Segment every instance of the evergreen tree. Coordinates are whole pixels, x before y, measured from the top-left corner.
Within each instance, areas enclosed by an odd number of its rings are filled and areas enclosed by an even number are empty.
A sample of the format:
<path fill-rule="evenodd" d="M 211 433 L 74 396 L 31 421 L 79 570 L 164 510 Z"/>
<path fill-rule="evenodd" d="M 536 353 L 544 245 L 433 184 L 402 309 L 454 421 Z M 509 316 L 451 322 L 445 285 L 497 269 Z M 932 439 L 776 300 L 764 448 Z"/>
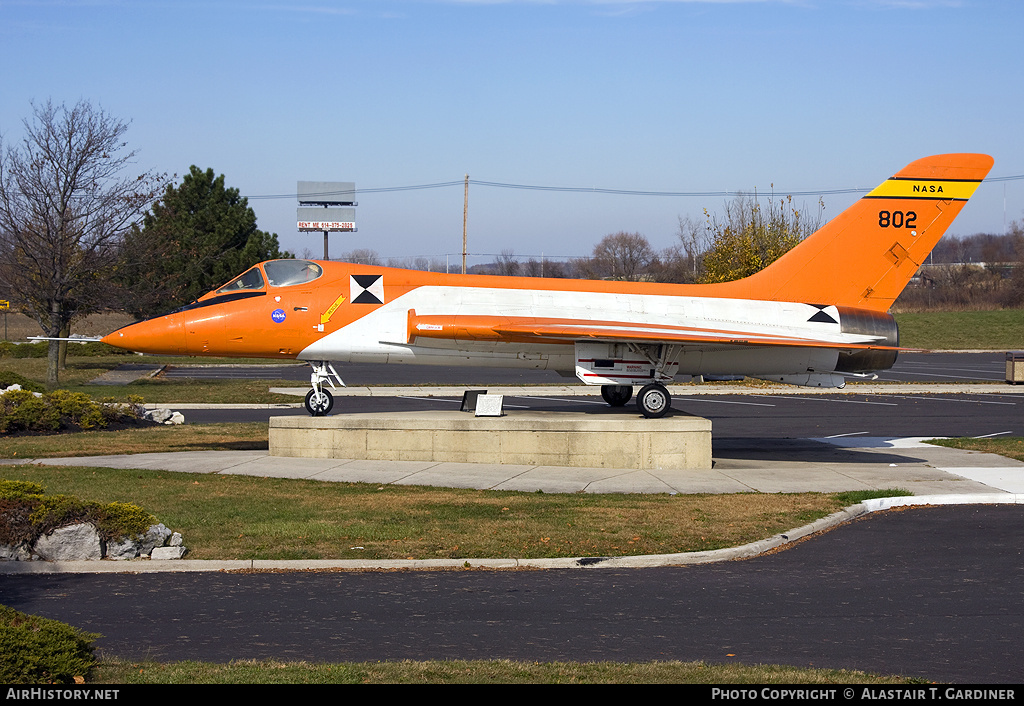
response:
<path fill-rule="evenodd" d="M 255 214 L 236 188 L 225 188 L 225 176 L 216 176 L 211 168 L 204 171 L 193 165 L 179 186 L 169 185 L 162 197 L 145 217 L 142 226 L 134 228 L 125 240 L 118 280 L 126 291 L 125 309 L 138 319 L 159 315 L 188 304 L 203 294 L 223 284 L 260 261 L 293 256 L 279 250 L 277 235 L 258 230 Z"/>

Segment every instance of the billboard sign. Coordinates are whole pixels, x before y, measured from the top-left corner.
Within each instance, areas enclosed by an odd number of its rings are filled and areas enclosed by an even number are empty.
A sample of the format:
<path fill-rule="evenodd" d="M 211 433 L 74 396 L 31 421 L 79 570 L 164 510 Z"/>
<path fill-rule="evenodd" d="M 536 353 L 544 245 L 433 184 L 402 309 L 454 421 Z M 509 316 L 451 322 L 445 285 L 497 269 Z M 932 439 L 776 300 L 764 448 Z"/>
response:
<path fill-rule="evenodd" d="M 297 208 L 297 227 L 300 232 L 319 231 L 355 231 L 355 209 L 351 208 Z"/>

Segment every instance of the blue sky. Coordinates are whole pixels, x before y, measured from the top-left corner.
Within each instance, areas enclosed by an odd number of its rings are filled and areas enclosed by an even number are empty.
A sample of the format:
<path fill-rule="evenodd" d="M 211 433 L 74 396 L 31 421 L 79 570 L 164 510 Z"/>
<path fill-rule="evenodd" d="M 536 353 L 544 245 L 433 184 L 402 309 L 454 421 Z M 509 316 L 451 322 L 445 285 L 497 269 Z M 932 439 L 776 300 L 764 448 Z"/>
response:
<path fill-rule="evenodd" d="M 0 0 L 0 132 L 6 142 L 18 141 L 32 102 L 88 100 L 132 124 L 127 137 L 141 168 L 181 175 L 193 164 L 214 170 L 249 198 L 263 229 L 277 233 L 284 248 L 322 255 L 322 235 L 296 233 L 294 191 L 298 180 L 355 181 L 358 190 L 474 180 L 515 184 L 704 194 L 693 196 L 646 196 L 469 187 L 469 250 L 486 254 L 511 249 L 521 257 L 587 255 L 602 236 L 621 230 L 641 232 L 659 249 L 675 243 L 678 219 L 720 209 L 726 198 L 717 192 L 869 189 L 914 159 L 941 152 L 984 152 L 995 156 L 994 178 L 1023 175 L 1024 62 L 1018 45 L 1024 26 L 1024 4 L 1011 0 L 773 0 L 722 2 L 694 0 L 306 0 L 301 3 L 248 1 Z M 462 252 L 463 190 L 461 186 L 359 194 L 358 233 L 331 235 L 331 253 L 369 247 L 385 257 L 440 256 Z M 984 183 L 953 227 L 953 233 L 1002 232 L 1007 222 L 1024 217 L 1024 179 Z M 825 217 L 834 217 L 859 195 L 825 195 Z M 813 208 L 816 195 L 797 198 Z"/>

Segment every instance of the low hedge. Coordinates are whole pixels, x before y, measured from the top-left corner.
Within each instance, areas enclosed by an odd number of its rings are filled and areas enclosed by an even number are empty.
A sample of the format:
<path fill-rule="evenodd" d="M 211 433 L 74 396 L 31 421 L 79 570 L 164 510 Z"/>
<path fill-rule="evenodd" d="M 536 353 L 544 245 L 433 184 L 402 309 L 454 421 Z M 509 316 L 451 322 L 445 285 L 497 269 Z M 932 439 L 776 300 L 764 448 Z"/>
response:
<path fill-rule="evenodd" d="M 127 405 L 92 401 L 87 394 L 62 390 L 56 390 L 46 393 L 36 393 L 27 389 L 17 390 L 8 390 L 0 394 L 0 433 L 53 433 L 65 430 L 84 430 L 105 428 L 114 423 L 138 423 L 143 413 L 139 398 L 135 398 Z"/>
<path fill-rule="evenodd" d="M 157 519 L 136 504 L 113 502 L 105 505 L 62 494 L 46 495 L 43 487 L 30 481 L 0 480 L 0 543 L 12 546 L 31 541 L 58 528 L 80 523 L 89 523 L 95 526 L 101 538 L 106 542 L 144 534 L 150 526 L 157 523 Z"/>
<path fill-rule="evenodd" d="M 0 604 L 0 684 L 66 684 L 83 683 L 97 663 L 93 653 L 93 643 L 100 635 L 83 631 L 58 621 L 27 614 Z"/>
<path fill-rule="evenodd" d="M 15 384 L 19 385 L 22 388 L 34 392 L 45 392 L 47 388 L 41 383 L 29 379 L 17 373 L 7 370 L 0 370 L 0 390 L 5 389 Z"/>
<path fill-rule="evenodd" d="M 8 341 L 0 341 L 0 358 L 44 358 L 48 357 L 49 342 L 45 341 L 30 343 L 15 343 Z M 74 341 L 70 341 L 67 348 L 67 355 L 83 357 L 119 355 L 134 355 L 131 351 L 114 347 L 100 342 L 90 342 L 78 343 Z"/>

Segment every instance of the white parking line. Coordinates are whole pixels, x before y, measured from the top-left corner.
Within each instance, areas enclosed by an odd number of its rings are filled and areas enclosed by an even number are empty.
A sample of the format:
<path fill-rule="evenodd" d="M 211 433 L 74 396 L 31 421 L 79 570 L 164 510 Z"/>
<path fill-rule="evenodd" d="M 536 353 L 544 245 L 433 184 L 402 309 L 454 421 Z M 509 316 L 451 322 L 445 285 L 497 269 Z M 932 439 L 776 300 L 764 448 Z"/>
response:
<path fill-rule="evenodd" d="M 395 398 L 401 399 L 405 399 L 425 401 L 440 401 L 449 402 L 461 405 L 462 400 L 454 399 L 449 399 L 438 397 L 429 397 L 407 396 L 400 395 Z M 529 406 L 503 404 L 503 408 L 529 409 Z"/>
<path fill-rule="evenodd" d="M 866 401 L 827 398 L 809 398 L 790 396 L 782 397 L 778 396 L 764 395 L 764 397 L 779 399 L 792 399 L 810 401 L 821 401 L 841 403 L 862 404 L 884 406 L 899 406 L 895 403 L 873 402 Z"/>
<path fill-rule="evenodd" d="M 517 398 L 524 399 L 529 399 L 549 401 L 558 401 L 570 403 L 587 403 L 591 404 L 608 405 L 604 401 L 600 402 L 578 398 L 568 399 L 555 398 L 551 397 L 527 396 L 516 396 Z"/>
<path fill-rule="evenodd" d="M 963 375 L 944 375 L 931 372 L 924 372 L 920 373 L 908 371 L 894 371 L 890 370 L 885 374 L 889 376 L 904 375 L 914 375 L 931 378 L 943 378 L 964 379 L 994 381 L 998 381 L 1003 379 L 997 375 L 996 377 L 982 377 Z"/>
<path fill-rule="evenodd" d="M 765 403 L 756 403 L 718 400 L 714 400 L 696 396 L 687 396 L 683 398 L 687 404 L 694 402 L 698 402 L 722 404 L 745 405 L 751 406 L 774 407 L 777 405 Z"/>
<path fill-rule="evenodd" d="M 930 400 L 959 402 L 981 404 L 1005 405 L 1014 406 L 1017 404 L 1013 402 L 1003 402 L 980 400 L 965 398 L 966 399 L 952 398 L 947 398 L 935 397 L 930 395 L 926 398 Z M 915 398 L 907 396 L 895 396 L 900 399 L 915 399 Z"/>

